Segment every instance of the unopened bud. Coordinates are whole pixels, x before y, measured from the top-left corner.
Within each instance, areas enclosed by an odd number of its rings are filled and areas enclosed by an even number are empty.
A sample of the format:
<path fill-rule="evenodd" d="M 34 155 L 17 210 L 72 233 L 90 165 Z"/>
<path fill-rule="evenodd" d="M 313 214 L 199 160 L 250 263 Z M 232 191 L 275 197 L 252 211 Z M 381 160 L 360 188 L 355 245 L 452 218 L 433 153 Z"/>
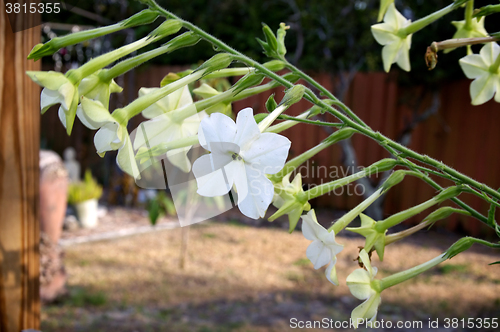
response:
<path fill-rule="evenodd" d="M 265 36 L 267 44 L 268 44 L 271 50 L 271 51 L 276 52 L 278 48 L 278 42 L 276 37 L 269 26 L 263 23 L 263 32 Z"/>
<path fill-rule="evenodd" d="M 407 173 L 403 170 L 398 170 L 394 172 L 389 176 L 389 177 L 384 183 L 382 186 L 382 188 L 383 192 L 387 191 L 387 190 L 401 182 L 404 178 L 406 174 Z"/>
<path fill-rule="evenodd" d="M 233 56 L 231 54 L 225 53 L 218 53 L 208 60 L 203 63 L 200 67 L 198 67 L 197 71 L 201 70 L 205 70 L 204 74 L 218 70 L 226 68 L 231 64 L 233 60 Z"/>
<path fill-rule="evenodd" d="M 343 128 L 338 130 L 323 141 L 327 142 L 325 143 L 329 143 L 333 144 L 342 140 L 344 140 L 350 138 L 354 133 L 358 133 L 355 129 L 349 128 Z"/>
<path fill-rule="evenodd" d="M 281 70 L 285 68 L 285 64 L 283 61 L 279 60 L 273 60 L 263 64 L 263 66 L 272 71 L 277 71 Z"/>
<path fill-rule="evenodd" d="M 141 25 L 149 24 L 155 21 L 158 16 L 158 13 L 149 9 L 145 9 L 140 12 L 121 22 L 121 25 L 125 28 L 130 28 Z"/>
<path fill-rule="evenodd" d="M 174 38 L 167 43 L 169 48 L 169 52 L 175 51 L 176 50 L 180 48 L 193 46 L 194 45 L 198 43 L 201 39 L 198 35 L 192 32 L 186 32 Z"/>
<path fill-rule="evenodd" d="M 462 192 L 462 188 L 459 186 L 451 186 L 453 187 L 449 187 L 440 192 L 434 199 L 440 203 L 450 198 L 456 197 L 457 196 Z"/>
<path fill-rule="evenodd" d="M 242 91 L 253 86 L 259 85 L 263 80 L 264 79 L 264 75 L 262 74 L 258 74 L 254 71 L 247 74 L 242 78 L 235 83 L 232 89 L 236 93 L 234 94 L 238 94 Z"/>
<path fill-rule="evenodd" d="M 459 240 L 452 245 L 445 253 L 446 258 L 449 259 L 453 258 L 453 257 L 462 252 L 469 249 L 472 245 L 476 242 L 474 238 L 470 237 L 464 237 Z"/>
<path fill-rule="evenodd" d="M 286 35 L 286 30 L 290 29 L 288 28 L 291 28 L 284 23 L 280 23 L 280 27 L 277 32 L 277 41 L 278 43 L 277 52 L 280 56 L 284 56 L 286 53 L 286 49 L 284 40 Z"/>
<path fill-rule="evenodd" d="M 371 165 L 365 169 L 366 175 L 370 175 L 378 173 L 387 171 L 392 169 L 399 164 L 398 163 L 395 159 L 389 158 L 385 158 Z"/>
<path fill-rule="evenodd" d="M 178 20 L 174 19 L 169 19 L 164 22 L 149 34 L 149 37 L 152 38 L 159 37 L 163 37 L 177 33 L 182 27 L 182 22 Z"/>
<path fill-rule="evenodd" d="M 304 85 L 299 84 L 294 86 L 286 91 L 285 95 L 278 106 L 284 105 L 288 107 L 300 101 L 302 98 L 304 94 L 306 89 Z"/>

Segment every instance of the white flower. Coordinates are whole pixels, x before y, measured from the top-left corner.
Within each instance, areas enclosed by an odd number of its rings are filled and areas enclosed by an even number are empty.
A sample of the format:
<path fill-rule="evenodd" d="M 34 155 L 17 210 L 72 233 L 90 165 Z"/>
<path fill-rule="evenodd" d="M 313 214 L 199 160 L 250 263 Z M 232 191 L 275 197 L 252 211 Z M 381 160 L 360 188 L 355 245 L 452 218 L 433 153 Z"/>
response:
<path fill-rule="evenodd" d="M 59 109 L 59 117 L 69 134 L 71 131 L 76 113 L 76 109 L 79 99 L 77 87 L 62 73 L 51 71 L 46 72 L 40 71 L 28 71 L 27 74 L 33 81 L 43 87 L 40 99 L 41 113 L 44 114 L 51 106 L 59 104 L 61 105 Z"/>
<path fill-rule="evenodd" d="M 376 24 L 371 27 L 371 30 L 374 37 L 379 44 L 384 45 L 382 52 L 383 63 L 385 72 L 389 72 L 390 68 L 393 63 L 397 63 L 399 67 L 406 71 L 410 71 L 409 50 L 411 46 L 411 34 L 404 36 L 398 35 L 399 30 L 410 25 L 411 21 L 407 19 L 400 13 L 396 10 L 394 3 L 391 3 L 388 7 L 384 17 L 384 23 Z"/>
<path fill-rule="evenodd" d="M 343 245 L 338 244 L 335 239 L 335 234 L 332 230 L 331 233 L 318 223 L 315 214 L 314 210 L 310 210 L 307 215 L 301 216 L 303 221 L 302 226 L 302 231 L 305 238 L 309 240 L 313 241 L 307 248 L 306 254 L 310 261 L 314 264 L 314 268 L 318 269 L 323 266 L 330 263 L 330 264 L 325 273 L 326 273 L 327 279 L 335 285 L 338 285 L 338 280 L 335 269 L 336 260 L 336 255 L 343 250 Z"/>
<path fill-rule="evenodd" d="M 187 85 L 168 95 L 142 111 L 143 116 L 151 120 L 142 123 L 136 132 L 134 143 L 134 149 L 148 146 L 152 147 L 184 138 L 196 135 L 202 118 L 207 114 L 203 111 L 198 113 L 193 101 Z M 167 157 L 172 164 L 185 172 L 189 172 L 191 168 L 191 164 L 187 156 L 191 146 L 171 150 L 166 153 Z M 141 88 L 139 92 L 140 97 L 158 90 L 160 88 Z"/>
<path fill-rule="evenodd" d="M 366 300 L 352 311 L 351 318 L 356 328 L 359 323 L 367 319 L 371 321 L 376 320 L 376 317 L 381 300 L 380 292 L 373 288 L 373 284 L 374 278 L 377 273 L 377 268 L 371 266 L 370 260 L 364 248 L 360 253 L 359 256 L 363 264 L 364 268 L 357 269 L 354 271 L 347 277 L 346 282 L 353 296 L 361 300 Z"/>
<path fill-rule="evenodd" d="M 139 170 L 135 158 L 133 149 L 126 126 L 122 124 L 110 114 L 107 108 L 99 101 L 82 97 L 81 104 L 82 110 L 78 115 L 80 120 L 90 129 L 98 129 L 94 137 L 94 144 L 98 154 L 102 157 L 107 151 L 118 150 L 117 159 L 117 163 L 123 171 L 136 178 L 140 178 Z"/>
<path fill-rule="evenodd" d="M 90 99 L 99 101 L 107 108 L 109 108 L 109 101 L 111 93 L 120 93 L 123 89 L 112 79 L 108 82 L 102 81 L 98 75 L 100 71 L 99 71 L 86 77 L 81 81 L 78 88 L 78 92 L 80 96 L 84 96 Z M 80 110 L 76 112 L 81 112 L 81 107 L 80 106 Z"/>
<path fill-rule="evenodd" d="M 500 86 L 500 78 L 498 68 L 492 68 L 492 67 L 500 53 L 500 47 L 496 42 L 491 42 L 482 47 L 479 54 L 467 55 L 459 60 L 460 65 L 466 76 L 470 79 L 474 79 L 470 87 L 470 93 L 472 101 L 472 105 L 479 105 L 486 102 L 495 96 L 494 100 L 500 103 L 500 94 L 498 93 Z"/>
<path fill-rule="evenodd" d="M 361 223 L 361 227 L 351 228 L 346 228 L 346 230 L 354 232 L 363 235 L 366 239 L 364 249 L 370 251 L 374 247 L 380 260 L 383 261 L 384 257 L 385 246 L 385 242 L 386 234 L 387 230 L 379 231 L 376 228 L 377 223 L 370 217 L 364 214 L 360 214 Z"/>
<path fill-rule="evenodd" d="M 198 194 L 209 197 L 222 196 L 229 192 L 234 184 L 238 194 L 238 207 L 243 214 L 251 218 L 257 219 L 264 216 L 269 205 L 273 198 L 274 188 L 272 183 L 265 174 L 274 174 L 282 169 L 286 160 L 291 143 L 286 137 L 272 133 L 261 133 L 253 115 L 253 109 L 245 108 L 238 113 L 236 123 L 228 116 L 218 113 L 214 113 L 202 120 L 198 134 L 200 144 L 211 153 L 198 158 L 193 165 L 193 170 L 198 186 Z"/>
<path fill-rule="evenodd" d="M 279 209 L 267 220 L 272 221 L 285 214 L 288 214 L 289 224 L 289 233 L 293 232 L 304 210 L 308 211 L 312 208 L 307 200 L 303 201 L 299 200 L 299 195 L 304 193 L 302 186 L 301 173 L 297 174 L 291 183 L 289 180 L 292 173 L 289 173 L 283 177 L 282 181 L 278 183 L 274 183 L 274 190 L 273 205 Z"/>

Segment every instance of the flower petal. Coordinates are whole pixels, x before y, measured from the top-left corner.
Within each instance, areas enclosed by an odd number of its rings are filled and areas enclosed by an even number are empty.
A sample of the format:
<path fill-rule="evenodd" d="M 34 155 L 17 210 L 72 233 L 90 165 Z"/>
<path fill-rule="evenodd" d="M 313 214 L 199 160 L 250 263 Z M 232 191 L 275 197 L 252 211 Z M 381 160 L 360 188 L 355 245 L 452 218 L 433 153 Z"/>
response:
<path fill-rule="evenodd" d="M 396 62 L 399 51 L 400 48 L 403 41 L 399 38 L 398 40 L 392 43 L 385 45 L 382 50 L 382 56 L 384 67 L 384 69 L 387 73 L 390 70 L 392 63 Z"/>
<path fill-rule="evenodd" d="M 484 103 L 488 101 L 492 98 L 495 93 L 496 89 L 496 84 L 495 75 L 489 74 L 480 77 L 476 79 L 471 83 L 470 88 L 470 92 L 472 101 L 472 105 L 479 105 Z"/>
<path fill-rule="evenodd" d="M 140 178 L 140 174 L 135 157 L 131 142 L 127 134 L 122 147 L 118 150 L 117 159 L 117 163 L 123 171 L 130 175 L 135 179 Z"/>
<path fill-rule="evenodd" d="M 352 321 L 357 329 L 358 324 L 369 319 L 370 321 L 374 321 L 378 312 L 378 308 L 381 302 L 381 298 L 380 294 L 376 293 L 369 298 L 353 310 L 351 316 Z"/>
<path fill-rule="evenodd" d="M 200 124 L 200 128 L 198 132 L 200 144 L 207 150 L 211 151 L 210 146 L 209 146 L 211 142 L 227 142 L 234 143 L 234 139 L 236 135 L 237 128 L 235 122 L 229 117 L 225 115 L 218 113 L 214 113 L 209 116 L 203 119 Z"/>
<path fill-rule="evenodd" d="M 232 177 L 228 178 L 227 172 L 221 168 L 216 169 L 213 165 L 213 160 L 211 154 L 200 156 L 193 164 L 192 170 L 196 179 L 198 187 L 197 193 L 203 196 L 212 197 L 225 195 L 231 188 L 233 184 L 233 179 L 232 174 L 228 174 Z"/>
<path fill-rule="evenodd" d="M 238 206 L 241 212 L 246 216 L 254 219 L 263 218 L 268 208 L 272 201 L 274 193 L 274 187 L 271 182 L 263 173 L 258 170 L 253 168 L 252 165 L 244 164 L 246 177 L 248 193 L 244 197 L 242 201 L 241 198 L 242 193 L 241 190 L 242 185 L 239 180 L 242 174 L 235 174 L 235 182 L 238 193 Z"/>
<path fill-rule="evenodd" d="M 480 55 L 483 59 L 485 63 L 488 67 L 494 63 L 496 59 L 500 52 L 500 46 L 495 42 L 490 42 L 483 46 L 480 51 Z"/>
<path fill-rule="evenodd" d="M 241 155 L 245 161 L 251 163 L 253 167 L 258 169 L 267 174 L 275 174 L 283 168 L 288 155 L 291 144 L 289 139 L 281 135 L 273 133 L 262 133 L 245 151 L 242 146 Z"/>
<path fill-rule="evenodd" d="M 236 120 L 236 124 L 237 128 L 236 135 L 233 142 L 240 146 L 241 150 L 246 150 L 248 146 L 253 145 L 254 140 L 258 139 L 261 133 L 255 120 L 253 114 L 253 110 L 250 108 L 246 108 L 239 111 Z"/>
<path fill-rule="evenodd" d="M 306 255 L 310 261 L 314 264 L 314 268 L 317 269 L 329 263 L 332 259 L 331 251 L 319 240 L 314 240 L 308 247 L 306 251 Z"/>
<path fill-rule="evenodd" d="M 375 292 L 371 287 L 370 283 L 372 279 L 370 273 L 364 269 L 356 269 L 347 277 L 346 282 L 352 295 L 361 300 L 367 299 L 369 297 Z"/>
<path fill-rule="evenodd" d="M 459 59 L 459 63 L 467 78 L 473 79 L 489 74 L 488 67 L 489 67 L 485 62 L 483 58 L 478 54 L 472 54 Z"/>
<path fill-rule="evenodd" d="M 44 88 L 41 93 L 40 98 L 41 113 L 44 114 L 51 106 L 62 103 L 62 98 L 58 91 L 51 90 L 46 88 Z"/>
<path fill-rule="evenodd" d="M 119 125 L 115 123 L 108 123 L 99 129 L 96 133 L 94 137 L 94 144 L 98 153 L 101 154 L 104 152 L 119 149 L 123 144 L 123 143 L 118 134 Z"/>
<path fill-rule="evenodd" d="M 26 73 L 34 82 L 47 89 L 56 91 L 64 84 L 69 82 L 65 75 L 59 72 L 51 71 L 46 72 L 42 71 L 27 71 Z"/>
<path fill-rule="evenodd" d="M 409 56 L 409 50 L 411 46 L 411 35 L 409 35 L 406 39 L 402 41 L 401 46 L 398 53 L 396 62 L 400 68 L 408 72 L 412 69 L 411 68 Z"/>
<path fill-rule="evenodd" d="M 325 228 L 318 223 L 316 218 L 315 211 L 311 210 L 305 215 L 301 216 L 303 222 L 302 225 L 302 232 L 305 238 L 311 241 L 319 240 L 323 233 L 329 233 Z"/>
<path fill-rule="evenodd" d="M 82 123 L 91 129 L 97 129 L 109 123 L 114 123 L 116 121 L 109 112 L 107 108 L 99 101 L 90 99 L 86 97 L 82 97 L 81 100 L 80 107 L 77 108 L 77 115 Z"/>
<path fill-rule="evenodd" d="M 329 265 L 325 271 L 326 278 L 333 284 L 337 286 L 339 285 L 338 276 L 337 276 L 335 264 L 336 264 L 337 258 L 335 257 L 330 263 Z"/>

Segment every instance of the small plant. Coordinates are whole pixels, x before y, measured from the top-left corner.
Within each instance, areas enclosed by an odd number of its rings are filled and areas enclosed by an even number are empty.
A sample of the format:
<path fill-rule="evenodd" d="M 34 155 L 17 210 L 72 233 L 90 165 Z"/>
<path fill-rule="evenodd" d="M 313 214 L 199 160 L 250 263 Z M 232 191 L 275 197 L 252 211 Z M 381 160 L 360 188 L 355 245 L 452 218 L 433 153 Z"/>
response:
<path fill-rule="evenodd" d="M 148 212 L 149 218 L 152 225 L 155 225 L 158 219 L 162 215 L 176 215 L 176 210 L 172 199 L 163 192 L 159 192 L 154 198 L 148 201 L 146 208 Z"/>
<path fill-rule="evenodd" d="M 86 170 L 84 180 L 70 184 L 68 190 L 68 203 L 73 205 L 93 199 L 97 199 L 101 197 L 102 193 L 102 188 L 93 177 L 90 170 Z"/>

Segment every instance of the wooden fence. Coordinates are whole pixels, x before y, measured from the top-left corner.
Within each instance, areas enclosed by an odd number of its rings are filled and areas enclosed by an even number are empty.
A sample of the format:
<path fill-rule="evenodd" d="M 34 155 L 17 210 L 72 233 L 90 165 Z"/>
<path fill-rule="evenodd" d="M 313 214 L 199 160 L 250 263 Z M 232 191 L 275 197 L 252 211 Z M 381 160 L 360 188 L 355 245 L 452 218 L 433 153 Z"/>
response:
<path fill-rule="evenodd" d="M 411 137 L 409 147 L 443 162 L 470 176 L 495 188 L 500 187 L 500 159 L 496 151 L 500 138 L 500 131 L 496 128 L 500 122 L 500 104 L 491 101 L 481 106 L 470 106 L 469 87 L 471 81 L 463 80 L 446 84 L 437 91 L 426 91 L 423 87 L 405 88 L 398 86 L 396 77 L 382 73 L 357 73 L 349 87 L 345 99 L 346 104 L 372 128 L 395 140 L 399 140 L 404 132 L 406 138 Z M 81 160 L 85 160 L 84 165 L 95 166 L 102 163 L 91 146 L 93 134 L 79 124 L 75 124 L 74 137 L 67 139 L 54 111 L 42 116 L 42 133 L 49 146 L 59 152 L 69 144 L 77 145 Z M 353 167 L 346 167 L 343 154 L 339 145 L 335 145 L 318 154 L 301 172 L 305 175 L 304 183 L 313 185 L 332 180 L 344 173 L 353 171 Z M 412 178 L 406 178 L 404 183 L 393 188 L 386 197 L 384 213 L 388 215 L 422 202 L 434 196 L 434 190 L 422 181 Z M 329 134 L 321 127 L 300 124 L 282 133 L 292 140 L 291 157 L 295 156 L 317 144 Z M 124 99 L 134 98 L 140 86 L 153 87 L 158 85 L 165 74 L 182 68 L 151 66 L 135 73 L 133 79 L 125 78 L 125 92 L 130 96 Z M 345 210 L 350 209 L 360 202 L 361 198 L 357 194 L 363 189 L 353 184 L 331 195 L 316 199 L 312 206 Z M 352 140 L 360 166 L 366 166 L 389 155 L 381 146 L 361 135 L 355 135 Z M 264 106 L 269 95 L 275 92 L 278 102 L 283 95 L 283 88 L 277 88 L 264 94 L 233 103 L 233 110 L 237 111 L 245 107 L 252 107 L 256 113 L 265 111 Z M 450 230 L 464 229 L 475 235 L 486 230 L 476 220 L 462 216 L 453 216 L 445 223 Z M 485 214 L 489 207 L 478 198 L 463 194 L 460 198 Z M 435 94 L 441 105 L 423 121 L 415 125 L 413 130 L 407 130 L 434 104 Z M 333 89 L 334 80 L 328 74 L 312 75 L 327 88 Z M 310 104 L 303 100 L 289 110 L 288 114 L 298 114 L 309 108 Z M 438 179 L 439 183 L 445 186 L 452 184 Z M 114 163 L 111 157 L 107 165 Z M 372 178 L 375 184 L 380 179 Z M 409 222 L 415 222 L 421 219 L 414 219 Z"/>

